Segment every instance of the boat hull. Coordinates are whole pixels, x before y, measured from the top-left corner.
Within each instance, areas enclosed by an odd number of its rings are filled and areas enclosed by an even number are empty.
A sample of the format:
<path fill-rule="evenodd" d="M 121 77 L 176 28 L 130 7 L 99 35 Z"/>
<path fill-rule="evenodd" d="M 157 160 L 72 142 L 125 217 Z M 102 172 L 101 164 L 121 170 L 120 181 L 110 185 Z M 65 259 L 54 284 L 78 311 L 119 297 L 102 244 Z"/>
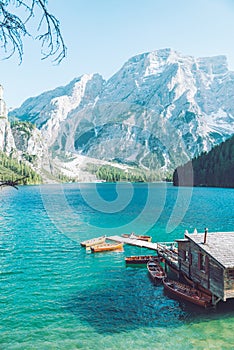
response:
<path fill-rule="evenodd" d="M 106 237 L 107 236 L 103 236 L 99 237 L 88 240 L 82 242 L 79 244 L 83 247 L 90 247 L 95 245 L 99 245 L 105 243 Z"/>
<path fill-rule="evenodd" d="M 125 261 L 126 265 L 136 265 L 140 264 L 145 265 L 149 262 L 148 261 L 156 257 L 152 255 L 148 255 L 146 256 L 135 256 L 125 257 Z"/>
<path fill-rule="evenodd" d="M 90 248 L 93 253 L 101 252 L 112 251 L 123 251 L 123 243 L 114 244 L 108 243 L 106 243 L 104 244 L 92 246 Z"/>
<path fill-rule="evenodd" d="M 156 282 L 162 282 L 163 279 L 166 278 L 166 274 L 164 270 L 161 266 L 157 260 L 149 260 L 149 262 L 147 264 L 148 273 L 149 273 L 151 279 Z"/>
<path fill-rule="evenodd" d="M 163 281 L 164 289 L 177 298 L 184 300 L 185 300 L 194 304 L 205 308 L 212 305 L 212 301 L 210 296 L 205 294 L 198 290 L 189 286 L 176 281 L 165 279 Z"/>
<path fill-rule="evenodd" d="M 182 276 L 187 283 L 191 286 L 193 287 L 194 286 L 202 292 L 208 294 L 206 295 L 212 296 L 212 293 L 210 291 L 199 284 L 194 282 L 187 276 L 183 273 Z"/>
<path fill-rule="evenodd" d="M 132 233 L 130 234 L 122 234 L 122 237 L 127 238 L 141 240 L 149 242 L 151 242 L 152 238 L 151 236 L 143 235 L 137 235 Z"/>

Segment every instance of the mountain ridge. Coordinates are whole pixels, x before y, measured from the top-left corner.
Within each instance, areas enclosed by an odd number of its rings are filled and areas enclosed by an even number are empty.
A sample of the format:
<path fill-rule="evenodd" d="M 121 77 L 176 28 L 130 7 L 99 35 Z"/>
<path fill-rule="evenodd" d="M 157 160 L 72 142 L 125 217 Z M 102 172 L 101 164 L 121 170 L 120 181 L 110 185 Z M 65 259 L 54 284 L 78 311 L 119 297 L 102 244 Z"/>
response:
<path fill-rule="evenodd" d="M 191 56 L 182 55 L 174 50 L 167 48 L 137 55 L 131 58 L 111 77 L 106 81 L 98 73 L 82 76 L 74 79 L 68 84 L 27 100 L 17 109 L 11 112 L 10 116 L 36 123 L 48 148 L 53 154 L 66 153 L 97 159 L 101 162 L 119 162 L 128 166 L 133 164 L 137 167 L 161 172 L 172 171 L 179 165 L 220 143 L 230 136 L 234 129 L 234 105 L 231 100 L 234 95 L 234 72 L 228 70 L 227 59 L 224 55 L 212 57 L 195 58 Z"/>

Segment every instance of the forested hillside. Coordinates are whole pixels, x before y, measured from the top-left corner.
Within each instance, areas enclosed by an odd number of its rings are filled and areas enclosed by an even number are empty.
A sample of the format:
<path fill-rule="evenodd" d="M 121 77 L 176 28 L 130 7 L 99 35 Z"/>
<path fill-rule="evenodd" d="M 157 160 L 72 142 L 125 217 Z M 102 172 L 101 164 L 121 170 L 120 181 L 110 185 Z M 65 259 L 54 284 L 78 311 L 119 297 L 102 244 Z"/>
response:
<path fill-rule="evenodd" d="M 131 170 L 121 169 L 113 166 L 107 165 L 97 166 L 93 164 L 88 164 L 87 168 L 89 172 L 90 172 L 96 175 L 97 179 L 106 181 L 107 182 L 117 182 L 121 181 L 126 182 L 153 182 L 162 180 L 162 175 L 160 172 L 152 171 L 145 171 L 141 169 L 137 168 L 132 168 Z M 172 173 L 167 172 L 165 175 L 164 180 L 168 181 L 172 181 Z"/>
<path fill-rule="evenodd" d="M 0 181 L 5 181 L 10 180 L 15 181 L 15 180 L 20 178 L 24 178 L 22 182 L 19 182 L 19 184 L 37 184 L 42 183 L 42 180 L 40 175 L 36 173 L 33 169 L 24 162 L 16 160 L 16 159 L 12 157 L 8 157 L 4 152 L 0 152 Z"/>
<path fill-rule="evenodd" d="M 234 135 L 231 138 L 217 146 L 213 148 L 210 152 L 201 154 L 199 157 L 195 158 L 191 161 L 182 166 L 179 167 L 178 166 L 173 175 L 173 182 L 174 186 L 198 186 L 221 187 L 234 187 Z"/>

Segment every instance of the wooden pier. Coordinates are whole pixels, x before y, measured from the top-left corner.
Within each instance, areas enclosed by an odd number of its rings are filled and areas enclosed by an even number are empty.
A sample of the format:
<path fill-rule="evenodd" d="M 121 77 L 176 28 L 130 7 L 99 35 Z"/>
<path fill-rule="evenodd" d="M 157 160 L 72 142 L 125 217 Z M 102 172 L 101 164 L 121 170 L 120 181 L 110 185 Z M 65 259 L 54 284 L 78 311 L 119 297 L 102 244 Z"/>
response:
<path fill-rule="evenodd" d="M 179 272 L 179 268 L 178 253 L 175 249 L 169 249 L 167 245 L 166 244 L 158 243 L 158 250 L 157 248 L 158 254 L 159 256 L 165 259 L 166 264 L 170 267 L 177 273 Z"/>
<path fill-rule="evenodd" d="M 158 249 L 158 245 L 159 244 L 150 242 L 137 239 L 121 237 L 121 236 L 116 235 L 114 236 L 109 236 L 105 238 L 112 241 L 114 241 L 119 242 L 135 246 L 139 246 L 138 247 L 151 249 L 157 251 Z"/>
<path fill-rule="evenodd" d="M 156 251 L 158 255 L 164 259 L 165 263 L 165 271 L 168 267 L 173 271 L 184 277 L 200 290 L 205 291 L 208 295 L 212 295 L 212 303 L 214 306 L 221 300 L 225 302 L 228 299 L 234 299 L 234 232 L 218 232 L 208 233 L 206 228 L 204 234 L 200 234 L 196 232 L 190 234 L 186 231 L 183 239 L 178 239 L 173 242 L 160 242 L 154 243 L 138 239 L 122 237 L 117 235 L 105 237 L 110 240 L 148 249 Z"/>
<path fill-rule="evenodd" d="M 140 247 L 150 249 L 156 251 L 160 257 L 164 258 L 164 259 L 167 265 L 177 271 L 179 270 L 178 257 L 178 253 L 175 252 L 175 250 L 171 250 L 169 247 L 176 242 L 167 242 L 161 243 L 163 242 L 154 243 L 137 239 L 130 238 L 126 238 L 121 236 L 116 235 L 114 236 L 105 237 L 109 240 Z"/>

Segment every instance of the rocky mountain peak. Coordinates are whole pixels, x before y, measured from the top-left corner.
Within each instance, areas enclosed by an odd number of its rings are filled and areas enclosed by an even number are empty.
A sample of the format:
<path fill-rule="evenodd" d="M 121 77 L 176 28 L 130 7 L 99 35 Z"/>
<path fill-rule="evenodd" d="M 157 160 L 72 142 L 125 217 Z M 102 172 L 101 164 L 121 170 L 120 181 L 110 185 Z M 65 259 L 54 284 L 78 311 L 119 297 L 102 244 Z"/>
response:
<path fill-rule="evenodd" d="M 200 70 L 207 74 L 212 75 L 222 75 L 226 73 L 228 73 L 228 66 L 227 57 L 223 55 L 218 55 L 220 56 L 208 57 L 199 58 L 197 59 L 198 65 Z"/>
<path fill-rule="evenodd" d="M 44 93 L 39 96 L 25 101 L 20 108 L 12 112 L 17 118 L 26 119 L 37 124 L 41 130 L 44 139 L 50 147 L 58 152 L 71 152 L 88 157 L 108 161 L 113 161 L 148 169 L 172 169 L 186 160 L 212 148 L 232 134 L 234 129 L 234 106 L 232 102 L 234 97 L 234 74 L 228 70 L 227 61 L 225 56 L 198 58 L 183 55 L 171 49 L 167 48 L 137 55 L 131 58 L 106 82 L 99 74 L 85 75 L 75 79 L 67 85 Z"/>

